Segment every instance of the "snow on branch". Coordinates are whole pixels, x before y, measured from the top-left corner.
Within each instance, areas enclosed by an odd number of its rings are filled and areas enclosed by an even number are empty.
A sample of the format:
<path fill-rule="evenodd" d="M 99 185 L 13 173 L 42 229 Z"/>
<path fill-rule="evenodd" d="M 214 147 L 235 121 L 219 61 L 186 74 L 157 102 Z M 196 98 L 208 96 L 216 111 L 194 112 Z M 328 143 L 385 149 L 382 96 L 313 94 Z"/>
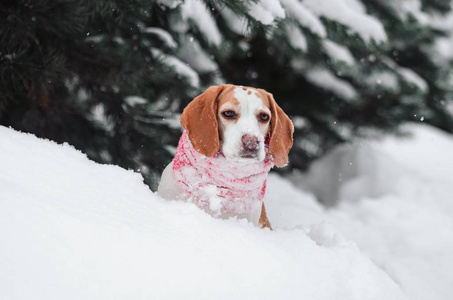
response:
<path fill-rule="evenodd" d="M 173 9 L 177 7 L 177 6 L 183 2 L 182 0 L 157 0 L 157 1 L 160 5 L 165 6 L 171 9 Z"/>
<path fill-rule="evenodd" d="M 269 25 L 273 23 L 277 18 L 285 18 L 285 11 L 281 5 L 279 1 L 271 0 L 262 0 L 256 3 L 253 2 L 250 4 L 248 14 L 255 19 L 265 25 Z"/>
<path fill-rule="evenodd" d="M 177 54 L 179 58 L 188 63 L 195 70 L 200 73 L 206 73 L 213 72 L 218 70 L 218 66 L 212 58 L 203 50 L 198 41 L 194 39 L 190 34 L 189 36 L 183 37 L 181 41 L 182 44 Z"/>
<path fill-rule="evenodd" d="M 308 48 L 307 41 L 305 37 L 302 33 L 297 26 L 295 26 L 292 24 L 286 24 L 285 29 L 289 44 L 295 49 L 298 49 L 304 52 L 306 52 Z"/>
<path fill-rule="evenodd" d="M 239 35 L 246 36 L 250 35 L 250 31 L 248 27 L 248 23 L 246 17 L 243 15 L 239 15 L 235 14 L 232 10 L 225 6 L 220 9 L 219 8 L 220 13 L 230 30 Z"/>
<path fill-rule="evenodd" d="M 426 93 L 429 91 L 429 87 L 427 82 L 415 72 L 408 68 L 402 67 L 392 60 L 388 58 L 382 58 L 383 63 L 392 69 L 394 69 L 396 73 L 397 73 L 407 82 L 413 85 L 421 91 L 421 92 Z"/>
<path fill-rule="evenodd" d="M 321 37 L 326 37 L 326 31 L 323 24 L 315 14 L 307 8 L 304 4 L 297 0 L 280 0 L 288 16 L 292 17 L 294 19 L 302 26 L 308 28 L 312 32 L 317 35 Z"/>
<path fill-rule="evenodd" d="M 366 13 L 361 3 L 356 0 L 337 0 L 333 1 L 327 0 L 307 0 L 303 2 L 309 9 L 317 15 L 335 21 L 348 27 L 353 31 L 360 35 L 360 36 L 364 41 L 369 42 L 373 40 L 377 42 L 383 42 L 387 41 L 387 36 L 383 24 L 373 17 L 367 14 Z"/>
<path fill-rule="evenodd" d="M 346 100 L 351 100 L 355 99 L 359 96 L 353 86 L 349 83 L 336 77 L 332 72 L 326 69 L 316 68 L 306 72 L 306 79 L 315 85 L 320 87 L 326 90 L 330 91 L 339 97 Z"/>
<path fill-rule="evenodd" d="M 155 27 L 149 27 L 145 29 L 144 28 L 144 32 L 152 34 L 157 36 L 160 40 L 164 42 L 165 45 L 171 48 L 176 48 L 177 46 L 177 44 L 173 38 L 168 32 L 161 28 Z"/>
<path fill-rule="evenodd" d="M 181 7 L 181 11 L 182 17 L 184 21 L 191 20 L 206 39 L 210 43 L 216 46 L 219 46 L 222 40 L 221 34 L 211 13 L 203 2 L 198 0 L 186 0 L 184 4 Z"/>
<path fill-rule="evenodd" d="M 168 55 L 158 49 L 154 48 L 150 50 L 154 57 L 160 59 L 164 63 L 175 70 L 179 75 L 187 79 L 190 85 L 194 87 L 199 87 L 200 81 L 198 74 L 189 66 L 174 56 Z"/>
<path fill-rule="evenodd" d="M 345 47 L 327 39 L 323 41 L 323 46 L 327 54 L 335 61 L 341 61 L 345 63 L 350 66 L 354 66 L 356 62 L 353 56 L 349 50 Z"/>

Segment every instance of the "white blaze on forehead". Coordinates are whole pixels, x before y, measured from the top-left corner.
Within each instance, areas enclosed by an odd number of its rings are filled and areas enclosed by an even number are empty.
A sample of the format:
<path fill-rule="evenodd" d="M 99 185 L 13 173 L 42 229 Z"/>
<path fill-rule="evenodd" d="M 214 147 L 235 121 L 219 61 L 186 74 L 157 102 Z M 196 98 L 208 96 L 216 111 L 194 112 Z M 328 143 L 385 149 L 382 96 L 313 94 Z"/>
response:
<path fill-rule="evenodd" d="M 253 114 L 259 109 L 264 107 L 260 98 L 256 95 L 257 91 L 252 89 L 240 87 L 237 87 L 234 91 L 234 95 L 235 97 L 239 102 L 241 106 L 241 115 L 244 111 L 244 113 L 253 113 Z"/>
<path fill-rule="evenodd" d="M 242 128 L 243 133 L 256 134 L 256 137 L 261 138 L 262 134 L 260 134 L 258 123 L 256 117 L 257 112 L 261 110 L 268 111 L 267 107 L 264 106 L 261 100 L 257 95 L 257 91 L 249 88 L 237 87 L 234 91 L 235 98 L 239 101 L 240 105 L 240 110 L 241 115 L 238 121 L 239 122 L 243 123 L 243 125 L 239 124 Z"/>
<path fill-rule="evenodd" d="M 234 91 L 234 96 L 238 101 L 240 105 L 240 116 L 236 123 L 227 124 L 224 134 L 224 138 L 223 151 L 226 157 L 238 157 L 242 146 L 242 136 L 246 134 L 256 137 L 261 144 L 259 148 L 257 157 L 260 161 L 264 159 L 265 153 L 263 144 L 265 138 L 263 134 L 260 130 L 259 124 L 256 115 L 261 111 L 265 111 L 269 112 L 269 109 L 263 104 L 261 99 L 257 96 L 257 91 L 249 88 L 237 87 Z"/>

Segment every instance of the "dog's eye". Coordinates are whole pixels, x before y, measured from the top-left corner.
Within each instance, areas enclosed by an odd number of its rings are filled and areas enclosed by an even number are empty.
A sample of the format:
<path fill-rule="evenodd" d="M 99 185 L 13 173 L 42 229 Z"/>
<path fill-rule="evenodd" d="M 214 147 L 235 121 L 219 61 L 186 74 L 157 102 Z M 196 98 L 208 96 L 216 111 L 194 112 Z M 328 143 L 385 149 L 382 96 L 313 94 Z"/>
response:
<path fill-rule="evenodd" d="M 260 113 L 262 114 L 259 114 L 259 120 L 263 122 L 268 122 L 269 120 L 269 115 L 264 113 Z"/>
<path fill-rule="evenodd" d="M 234 118 L 236 117 L 236 113 L 233 111 L 226 111 L 222 112 L 222 115 L 227 118 Z"/>

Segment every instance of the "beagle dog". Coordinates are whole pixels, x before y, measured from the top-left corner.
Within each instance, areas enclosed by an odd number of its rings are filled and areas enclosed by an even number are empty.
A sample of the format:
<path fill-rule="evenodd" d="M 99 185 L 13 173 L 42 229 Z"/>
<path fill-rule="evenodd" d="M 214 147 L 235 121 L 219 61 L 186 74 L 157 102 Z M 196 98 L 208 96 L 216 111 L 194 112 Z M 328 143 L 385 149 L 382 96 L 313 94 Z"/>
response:
<path fill-rule="evenodd" d="M 200 207 L 216 217 L 227 218 L 232 217 L 245 218 L 262 228 L 271 228 L 262 199 L 265 192 L 267 175 L 272 166 L 283 167 L 288 163 L 288 154 L 292 146 L 294 128 L 290 119 L 277 104 L 271 94 L 262 89 L 225 84 L 211 87 L 188 104 L 180 118 L 181 124 L 184 129 L 174 159 L 164 170 L 158 189 L 158 194 L 166 199 L 180 199 L 192 201 Z"/>

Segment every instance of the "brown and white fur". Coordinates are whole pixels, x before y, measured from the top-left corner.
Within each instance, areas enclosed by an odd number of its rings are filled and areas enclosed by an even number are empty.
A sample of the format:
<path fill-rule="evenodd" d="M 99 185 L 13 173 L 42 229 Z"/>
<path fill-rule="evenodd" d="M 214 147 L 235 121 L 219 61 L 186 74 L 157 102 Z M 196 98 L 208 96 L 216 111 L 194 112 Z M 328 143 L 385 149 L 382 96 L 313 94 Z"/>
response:
<path fill-rule="evenodd" d="M 181 124 L 187 132 L 191 143 L 194 149 L 201 154 L 208 157 L 213 157 L 220 150 L 228 161 L 239 166 L 243 166 L 253 162 L 263 161 L 267 155 L 278 168 L 286 165 L 288 161 L 288 153 L 292 146 L 293 126 L 289 118 L 277 104 L 271 94 L 262 89 L 225 84 L 218 86 L 213 86 L 197 97 L 185 108 L 180 118 Z M 164 170 L 158 190 L 159 195 L 167 199 L 186 199 L 189 197 L 176 181 L 172 173 L 173 161 Z M 258 207 L 250 212 L 244 217 L 258 226 L 271 228 L 263 203 Z M 268 137 L 268 147 L 264 144 Z"/>

